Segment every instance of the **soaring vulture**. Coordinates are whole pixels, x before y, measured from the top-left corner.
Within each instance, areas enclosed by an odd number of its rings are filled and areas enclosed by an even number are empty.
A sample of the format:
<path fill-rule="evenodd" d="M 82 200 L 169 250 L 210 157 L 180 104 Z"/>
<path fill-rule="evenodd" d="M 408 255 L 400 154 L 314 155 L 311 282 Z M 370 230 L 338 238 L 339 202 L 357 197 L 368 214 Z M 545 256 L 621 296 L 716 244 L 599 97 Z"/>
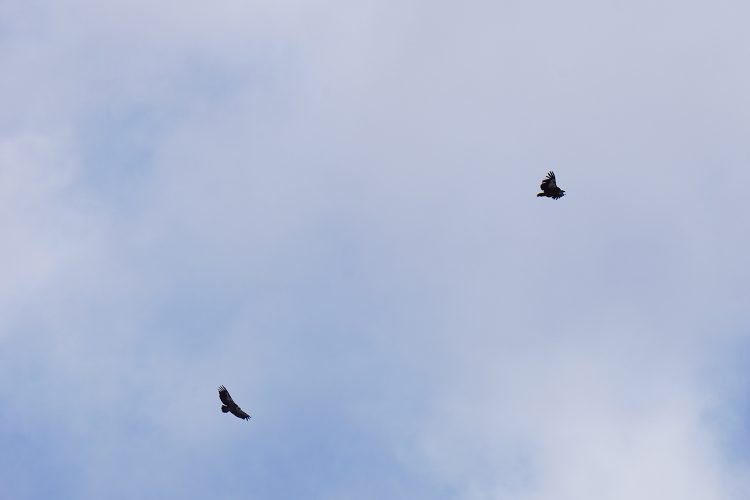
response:
<path fill-rule="evenodd" d="M 542 192 L 537 194 L 537 197 L 549 197 L 554 199 L 558 199 L 564 196 L 565 191 L 561 189 L 557 186 L 554 171 L 549 171 L 547 176 L 542 182 L 540 186 Z"/>
<path fill-rule="evenodd" d="M 242 419 L 248 420 L 252 417 L 246 413 L 234 402 L 229 393 L 227 389 L 223 385 L 218 388 L 219 394 L 220 399 L 222 403 L 221 409 L 223 413 L 231 412 L 234 415 Z"/>

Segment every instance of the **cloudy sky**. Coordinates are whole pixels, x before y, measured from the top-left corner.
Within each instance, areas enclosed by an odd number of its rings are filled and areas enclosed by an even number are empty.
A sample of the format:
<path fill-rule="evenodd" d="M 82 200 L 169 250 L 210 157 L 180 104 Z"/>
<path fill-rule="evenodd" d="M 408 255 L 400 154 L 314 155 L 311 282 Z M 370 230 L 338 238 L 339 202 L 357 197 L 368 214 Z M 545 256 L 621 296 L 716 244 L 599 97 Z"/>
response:
<path fill-rule="evenodd" d="M 0 498 L 17 499 L 603 500 L 746 500 L 750 494 L 750 319 L 750 227 L 745 198 L 750 180 L 750 61 L 749 5 L 739 0 L 524 1 L 262 0 L 172 1 L 0 0 Z M 253 417 L 248 423 L 220 412 L 216 387 L 222 383 Z M 554 169 L 568 196 L 558 201 L 534 197 L 546 171 Z"/>

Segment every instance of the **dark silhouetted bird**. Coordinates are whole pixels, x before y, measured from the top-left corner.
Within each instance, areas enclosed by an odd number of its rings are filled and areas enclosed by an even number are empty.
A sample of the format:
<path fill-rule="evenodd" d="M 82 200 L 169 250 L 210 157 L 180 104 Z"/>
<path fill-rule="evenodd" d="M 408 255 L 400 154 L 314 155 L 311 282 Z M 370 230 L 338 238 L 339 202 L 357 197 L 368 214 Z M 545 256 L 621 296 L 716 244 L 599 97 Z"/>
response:
<path fill-rule="evenodd" d="M 547 176 L 542 182 L 540 186 L 542 192 L 537 194 L 537 197 L 549 197 L 554 199 L 558 199 L 564 196 L 565 191 L 561 189 L 557 186 L 554 171 L 549 171 Z"/>
<path fill-rule="evenodd" d="M 248 420 L 252 417 L 246 413 L 234 402 L 229 393 L 227 389 L 223 385 L 218 388 L 219 394 L 220 399 L 222 403 L 221 409 L 223 413 L 231 412 L 234 415 L 242 419 Z"/>

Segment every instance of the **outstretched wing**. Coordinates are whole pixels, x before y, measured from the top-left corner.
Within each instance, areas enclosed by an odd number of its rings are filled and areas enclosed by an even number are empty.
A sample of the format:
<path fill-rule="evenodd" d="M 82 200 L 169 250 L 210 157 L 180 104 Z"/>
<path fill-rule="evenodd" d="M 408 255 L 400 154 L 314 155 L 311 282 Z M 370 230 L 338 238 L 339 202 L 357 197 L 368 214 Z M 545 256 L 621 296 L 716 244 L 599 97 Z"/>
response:
<path fill-rule="evenodd" d="M 549 171 L 547 176 L 542 182 L 540 186 L 541 189 L 546 192 L 556 190 L 557 188 L 555 175 L 553 171 Z"/>
<path fill-rule="evenodd" d="M 231 408 L 237 406 L 231 397 L 227 389 L 222 385 L 218 389 L 221 402 Z"/>
<path fill-rule="evenodd" d="M 242 419 L 249 420 L 251 417 L 238 406 L 234 405 L 235 406 L 230 406 L 230 412 L 237 417 Z"/>

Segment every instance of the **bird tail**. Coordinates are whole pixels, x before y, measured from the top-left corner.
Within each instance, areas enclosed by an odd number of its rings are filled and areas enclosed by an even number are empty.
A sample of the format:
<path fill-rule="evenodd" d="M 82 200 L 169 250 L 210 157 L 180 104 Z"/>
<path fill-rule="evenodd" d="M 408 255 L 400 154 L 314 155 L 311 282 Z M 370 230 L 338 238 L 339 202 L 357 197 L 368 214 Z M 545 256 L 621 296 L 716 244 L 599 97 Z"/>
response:
<path fill-rule="evenodd" d="M 224 414 L 225 413 L 229 412 L 229 410 L 228 406 L 224 405 L 221 406 L 221 410 Z"/>

